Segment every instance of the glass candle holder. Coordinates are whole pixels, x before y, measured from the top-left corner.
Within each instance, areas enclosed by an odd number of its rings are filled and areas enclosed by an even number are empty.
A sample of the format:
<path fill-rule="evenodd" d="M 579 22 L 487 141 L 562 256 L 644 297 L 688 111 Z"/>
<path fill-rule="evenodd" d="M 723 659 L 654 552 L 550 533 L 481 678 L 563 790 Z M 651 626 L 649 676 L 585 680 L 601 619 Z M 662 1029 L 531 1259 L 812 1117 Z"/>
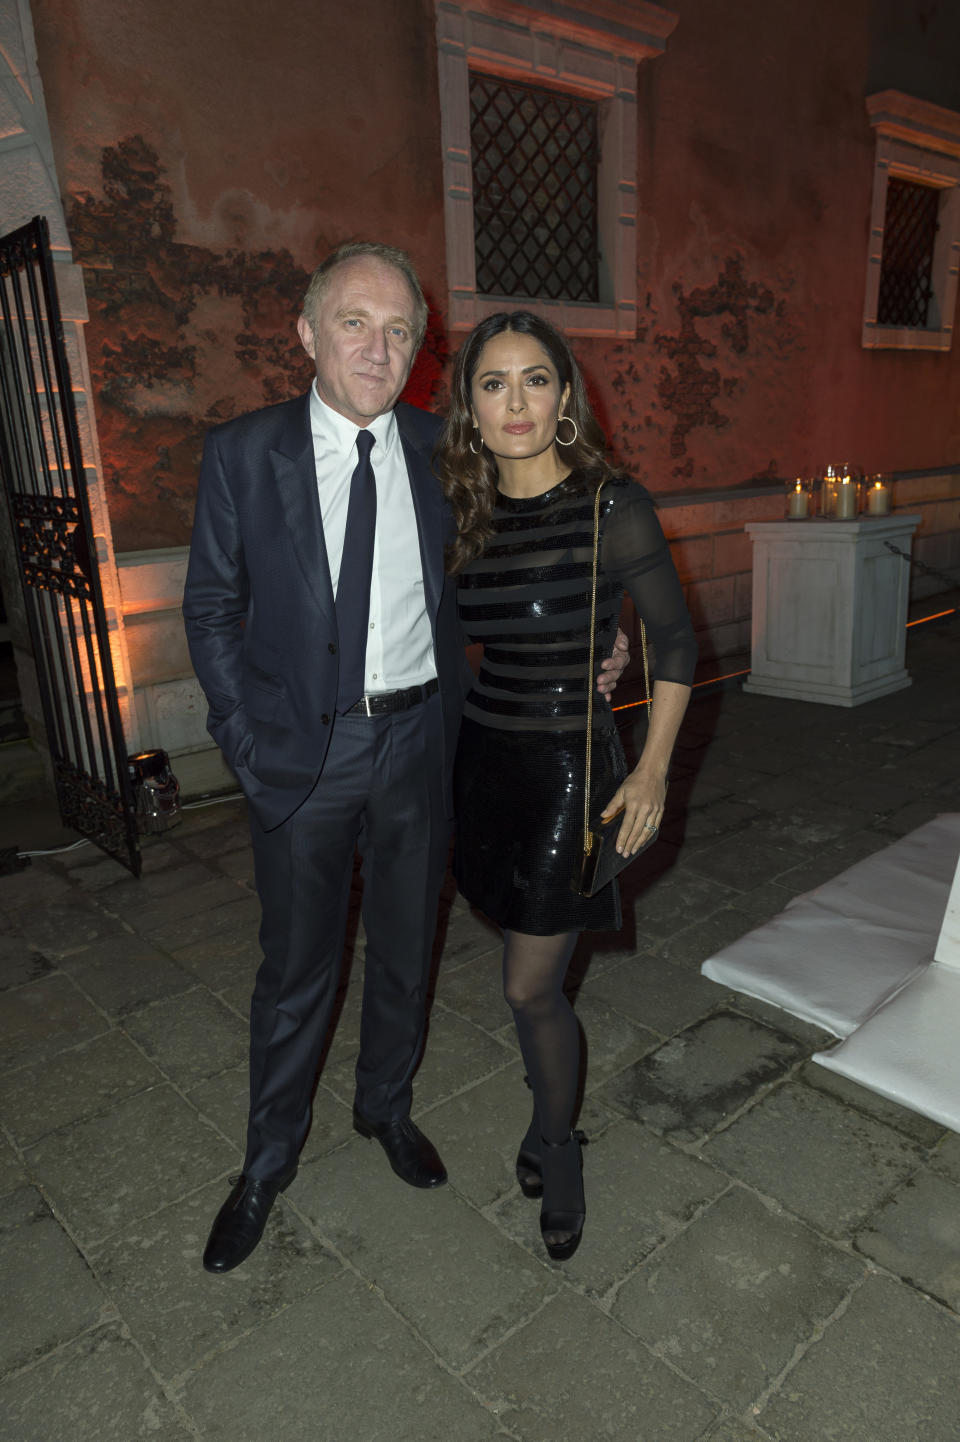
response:
<path fill-rule="evenodd" d="M 888 515 L 891 507 L 891 489 L 888 476 L 883 473 L 870 476 L 866 486 L 865 499 L 865 509 L 867 514 L 871 516 L 883 516 Z"/>
<path fill-rule="evenodd" d="M 788 519 L 808 519 L 814 515 L 814 487 L 812 478 L 804 477 L 797 477 L 795 481 L 787 484 L 785 491 L 785 514 Z"/>
<path fill-rule="evenodd" d="M 828 465 L 822 475 L 820 483 L 820 513 L 822 517 L 829 518 L 835 514 L 836 494 L 836 485 L 838 481 L 840 468 Z"/>
<path fill-rule="evenodd" d="M 841 520 L 849 520 L 856 519 L 860 505 L 860 479 L 858 473 L 848 465 L 840 467 L 829 466 L 823 479 L 821 512 L 825 517 Z"/>

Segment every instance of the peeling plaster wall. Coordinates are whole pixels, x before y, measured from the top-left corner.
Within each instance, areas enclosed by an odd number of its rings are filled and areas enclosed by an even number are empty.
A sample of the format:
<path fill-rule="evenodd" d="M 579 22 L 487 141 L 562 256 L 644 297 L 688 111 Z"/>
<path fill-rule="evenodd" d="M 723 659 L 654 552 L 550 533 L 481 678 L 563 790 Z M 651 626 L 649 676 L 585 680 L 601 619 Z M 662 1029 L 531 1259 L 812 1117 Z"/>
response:
<path fill-rule="evenodd" d="M 744 0 L 736 5 L 717 5 L 714 0 L 684 0 L 664 58 L 641 68 L 639 89 L 639 194 L 638 295 L 641 326 L 636 342 L 579 342 L 618 453 L 656 492 L 724 487 L 807 471 L 833 460 L 861 465 L 869 471 L 930 468 L 960 461 L 960 355 L 863 350 L 860 343 L 875 143 L 863 100 L 869 88 L 871 6 L 864 0 L 838 6 L 831 0 Z M 898 72 L 894 56 L 883 71 L 889 85 Z M 960 47 L 960 23 L 948 25 Z M 910 76 L 924 68 L 911 58 Z"/>
<path fill-rule="evenodd" d="M 90 317 L 87 339 L 96 392 L 104 472 L 117 546 L 123 551 L 183 544 L 188 541 L 203 431 L 217 421 L 296 393 L 309 383 L 310 370 L 293 328 L 309 271 L 336 242 L 352 237 L 385 238 L 409 249 L 427 279 L 442 281 L 443 236 L 432 0 L 397 5 L 361 0 L 347 6 L 322 1 L 278 7 L 256 0 L 170 0 L 162 6 L 122 0 L 34 0 L 34 18 L 70 237 L 85 274 Z M 413 398 L 427 399 L 439 367 L 440 338 L 434 332 L 412 386 Z"/>

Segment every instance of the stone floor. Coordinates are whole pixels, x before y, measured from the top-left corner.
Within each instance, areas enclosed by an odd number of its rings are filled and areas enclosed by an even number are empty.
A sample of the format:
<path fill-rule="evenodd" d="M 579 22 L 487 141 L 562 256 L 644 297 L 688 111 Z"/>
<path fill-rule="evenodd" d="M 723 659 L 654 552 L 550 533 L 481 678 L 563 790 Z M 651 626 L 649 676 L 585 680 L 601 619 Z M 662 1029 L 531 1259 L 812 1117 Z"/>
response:
<path fill-rule="evenodd" d="M 350 1108 L 362 939 L 321 1081 L 299 1176 L 274 1210 L 263 1245 L 242 1269 L 215 1280 L 198 1263 L 208 1226 L 239 1163 L 245 1091 L 245 1013 L 258 953 L 250 852 L 238 803 L 191 811 L 178 829 L 148 844 L 140 883 L 89 846 L 0 879 L 0 1123 L 0 1377 L 0 1436 L 7 1442 L 215 1442 L 464 1442 L 501 1436 L 529 1442 L 957 1442 L 960 1431 L 960 1138 L 810 1063 L 826 1034 L 701 978 L 702 959 L 809 889 L 942 811 L 960 809 L 960 627 L 957 617 L 910 633 L 911 689 L 849 711 L 714 690 L 691 706 L 676 760 L 667 839 L 633 869 L 623 932 L 585 943 L 575 961 L 576 1007 L 589 1043 L 582 1117 L 589 1213 L 582 1248 L 568 1265 L 550 1264 L 539 1245 L 536 1205 L 520 1197 L 510 1166 L 529 1106 L 508 1015 L 498 991 L 496 934 L 449 894 L 442 912 L 436 994 L 414 1110 L 448 1162 L 450 1186 L 420 1194 L 395 1180 L 378 1148 L 352 1134 Z"/>

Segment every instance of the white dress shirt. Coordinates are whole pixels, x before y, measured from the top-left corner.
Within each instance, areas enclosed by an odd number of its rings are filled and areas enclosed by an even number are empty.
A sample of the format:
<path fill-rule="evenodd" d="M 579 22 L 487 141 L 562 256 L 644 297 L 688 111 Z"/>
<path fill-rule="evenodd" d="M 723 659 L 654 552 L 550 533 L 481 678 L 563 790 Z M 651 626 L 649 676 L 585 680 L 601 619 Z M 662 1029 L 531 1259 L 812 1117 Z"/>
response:
<path fill-rule="evenodd" d="M 437 675 L 429 620 L 426 613 L 419 537 L 407 468 L 395 415 L 393 410 L 374 419 L 367 428 L 374 437 L 371 459 L 376 482 L 377 511 L 366 657 L 365 695 L 401 689 L 433 679 Z M 358 459 L 356 443 L 358 427 L 327 405 L 319 396 L 315 380 L 309 398 L 319 501 L 333 592 L 337 593 L 352 474 Z"/>

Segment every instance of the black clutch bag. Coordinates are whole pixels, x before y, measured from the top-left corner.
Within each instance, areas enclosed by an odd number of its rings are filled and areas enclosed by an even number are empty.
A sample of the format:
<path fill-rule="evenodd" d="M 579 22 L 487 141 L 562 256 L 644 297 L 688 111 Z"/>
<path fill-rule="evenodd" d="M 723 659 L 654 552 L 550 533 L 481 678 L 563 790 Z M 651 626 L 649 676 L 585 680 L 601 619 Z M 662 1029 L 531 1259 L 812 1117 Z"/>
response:
<path fill-rule="evenodd" d="M 575 883 L 575 891 L 586 897 L 592 897 L 624 869 L 632 861 L 656 841 L 659 832 L 653 831 L 637 850 L 628 855 L 617 853 L 616 844 L 623 808 L 605 821 L 599 821 L 587 829 L 580 873 Z"/>
<path fill-rule="evenodd" d="M 600 486 L 597 488 L 594 510 L 593 569 L 588 676 L 588 705 L 586 747 L 583 850 L 579 870 L 571 882 L 572 890 L 585 897 L 592 897 L 612 880 L 657 839 L 658 831 L 652 831 L 638 849 L 627 855 L 617 853 L 616 845 L 623 808 L 605 821 L 590 822 L 589 811 L 591 784 L 593 702 L 595 645 L 596 601 L 599 537 Z M 651 699 L 645 627 L 641 619 L 640 625 L 648 719 L 650 713 Z"/>

